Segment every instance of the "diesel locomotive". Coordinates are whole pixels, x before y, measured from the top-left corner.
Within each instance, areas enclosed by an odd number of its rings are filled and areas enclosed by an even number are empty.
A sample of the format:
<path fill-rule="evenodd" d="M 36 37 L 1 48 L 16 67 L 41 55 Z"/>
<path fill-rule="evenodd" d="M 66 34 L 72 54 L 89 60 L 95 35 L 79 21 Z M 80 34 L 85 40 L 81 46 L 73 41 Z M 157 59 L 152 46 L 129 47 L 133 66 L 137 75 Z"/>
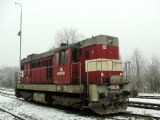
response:
<path fill-rule="evenodd" d="M 61 47 L 39 54 L 32 54 L 21 60 L 21 71 L 18 75 L 16 83 L 16 96 L 19 98 L 23 98 L 26 100 L 31 100 L 47 104 L 67 106 L 79 108 L 86 108 L 91 110 L 100 115 L 116 113 L 125 111 L 127 107 L 129 91 L 129 86 L 127 81 L 123 77 L 123 72 L 121 66 L 119 51 L 119 45 L 118 38 L 116 37 L 104 35 L 98 35 L 78 42 L 67 45 L 68 44 L 61 44 Z"/>

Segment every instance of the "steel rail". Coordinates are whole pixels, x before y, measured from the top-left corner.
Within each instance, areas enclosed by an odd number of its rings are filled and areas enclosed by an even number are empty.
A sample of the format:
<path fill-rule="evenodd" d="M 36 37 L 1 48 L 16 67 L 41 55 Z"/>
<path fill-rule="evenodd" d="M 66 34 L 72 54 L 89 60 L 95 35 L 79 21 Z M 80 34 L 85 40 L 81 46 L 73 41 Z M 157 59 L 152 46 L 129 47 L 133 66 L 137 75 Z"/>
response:
<path fill-rule="evenodd" d="M 7 113 L 14 117 L 19 119 L 20 120 L 28 120 L 20 116 L 14 114 L 0 107 L 0 111 Z"/>
<path fill-rule="evenodd" d="M 14 96 L 16 98 L 14 94 L 7 93 L 3 92 L 0 91 L 0 94 L 7 96 L 7 95 L 10 96 Z"/>
<path fill-rule="evenodd" d="M 138 98 L 149 99 L 160 99 L 160 96 L 138 96 L 134 98 Z"/>
<path fill-rule="evenodd" d="M 160 104 L 152 103 L 136 102 L 130 101 L 129 100 L 128 106 L 133 107 L 142 108 L 149 109 L 160 110 Z"/>
<path fill-rule="evenodd" d="M 125 112 L 120 115 L 124 115 L 129 116 L 129 115 L 135 117 L 133 116 L 139 117 L 143 117 L 156 119 L 160 119 L 160 117 L 156 116 L 154 116 L 147 114 L 138 114 L 129 112 Z"/>
<path fill-rule="evenodd" d="M 7 93 L 0 91 L 1 94 L 11 95 L 12 96 L 16 96 L 14 94 L 8 93 Z"/>

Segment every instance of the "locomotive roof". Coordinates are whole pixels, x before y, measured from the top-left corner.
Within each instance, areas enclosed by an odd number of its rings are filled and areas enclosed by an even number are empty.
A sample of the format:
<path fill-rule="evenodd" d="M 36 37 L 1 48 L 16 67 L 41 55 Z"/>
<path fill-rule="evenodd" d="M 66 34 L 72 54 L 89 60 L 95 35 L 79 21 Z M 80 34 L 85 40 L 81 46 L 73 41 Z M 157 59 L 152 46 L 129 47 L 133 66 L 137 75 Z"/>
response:
<path fill-rule="evenodd" d="M 31 62 L 29 61 L 37 60 L 41 58 L 44 58 L 45 57 L 54 55 L 54 50 L 52 50 L 39 54 L 32 54 L 27 56 L 27 58 L 25 58 L 20 62 L 22 63 Z"/>
<path fill-rule="evenodd" d="M 86 40 L 75 42 L 77 43 L 72 43 L 72 44 L 57 48 L 53 49 L 55 50 L 50 50 L 46 52 L 39 54 L 32 54 L 27 56 L 27 58 L 23 58 L 25 59 L 21 60 L 21 63 L 24 63 L 29 62 L 35 60 L 39 60 L 37 59 L 43 58 L 45 57 L 54 55 L 55 52 L 61 50 L 69 48 L 78 47 L 85 47 L 95 44 L 103 44 L 107 45 L 110 44 L 109 40 L 112 40 L 112 45 L 116 45 L 117 47 L 118 43 L 118 38 L 116 37 L 104 35 L 100 35 L 93 37 L 92 35 L 92 38 L 84 39 Z"/>

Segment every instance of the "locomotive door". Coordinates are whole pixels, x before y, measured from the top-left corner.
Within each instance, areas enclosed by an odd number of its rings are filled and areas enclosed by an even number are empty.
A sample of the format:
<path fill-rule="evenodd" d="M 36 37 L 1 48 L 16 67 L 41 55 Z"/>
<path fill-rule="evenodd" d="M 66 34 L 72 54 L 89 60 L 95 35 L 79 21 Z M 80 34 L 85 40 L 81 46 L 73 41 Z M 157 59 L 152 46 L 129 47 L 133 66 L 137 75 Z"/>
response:
<path fill-rule="evenodd" d="M 70 84 L 71 81 L 70 78 L 71 61 L 70 59 L 71 49 L 69 48 L 70 49 L 61 50 L 56 52 L 55 55 L 55 59 L 54 74 L 54 83 L 57 84 Z"/>
<path fill-rule="evenodd" d="M 98 46 L 93 45 L 92 46 L 86 47 L 84 52 L 85 66 L 85 78 L 86 82 L 85 80 L 86 86 L 87 94 L 89 94 L 89 84 L 93 84 L 97 83 L 98 77 L 97 79 L 98 74 L 97 69 L 97 62 L 95 61 L 97 58 L 97 54 L 96 47 Z M 98 54 L 100 54 L 99 52 Z"/>
<path fill-rule="evenodd" d="M 78 48 L 74 47 L 76 48 L 72 48 L 72 57 L 71 72 L 71 83 L 76 83 L 74 84 L 81 83 L 81 62 L 79 61 Z"/>
<path fill-rule="evenodd" d="M 71 83 L 76 83 L 74 84 L 79 83 L 81 84 L 81 63 L 79 62 L 75 63 L 72 63 L 71 68 Z"/>

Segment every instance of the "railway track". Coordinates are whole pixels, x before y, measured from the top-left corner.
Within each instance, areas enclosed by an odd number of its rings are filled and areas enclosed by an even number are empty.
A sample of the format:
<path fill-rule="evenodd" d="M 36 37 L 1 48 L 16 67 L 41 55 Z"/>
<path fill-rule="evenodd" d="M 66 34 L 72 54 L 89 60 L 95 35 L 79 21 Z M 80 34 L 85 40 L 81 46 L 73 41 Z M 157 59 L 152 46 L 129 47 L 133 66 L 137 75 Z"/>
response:
<path fill-rule="evenodd" d="M 160 119 L 160 117 L 150 115 L 144 114 L 145 115 L 139 114 L 137 114 L 129 112 L 125 112 L 120 115 L 127 116 L 131 116 L 137 118 L 137 117 L 140 118 L 149 118 L 152 119 L 150 118 L 158 120 Z"/>
<path fill-rule="evenodd" d="M 26 120 L 26 119 L 11 112 L 1 107 L 0 106 L 0 111 L 8 114 L 14 117 L 15 120 Z M 14 94 L 7 93 L 0 91 L 0 95 L 14 99 L 18 99 L 14 96 Z"/>
<path fill-rule="evenodd" d="M 128 105 L 128 106 L 133 107 L 142 108 L 149 109 L 160 110 L 160 104 L 152 103 L 136 102 L 130 101 Z"/>
<path fill-rule="evenodd" d="M 24 118 L 13 113 L 8 111 L 3 108 L 0 107 L 0 111 L 5 113 L 9 114 L 14 117 L 15 120 L 28 120 Z"/>
<path fill-rule="evenodd" d="M 14 94 L 11 94 L 3 92 L 0 91 L 0 94 L 3 96 L 8 97 L 13 99 L 17 99 Z"/>
<path fill-rule="evenodd" d="M 160 96 L 138 96 L 135 98 L 139 98 L 148 99 L 160 99 Z"/>
<path fill-rule="evenodd" d="M 135 114 L 131 112 L 124 112 L 122 113 L 117 116 L 117 115 L 110 116 L 109 118 L 113 119 L 120 120 L 118 117 L 118 116 L 120 117 L 133 117 L 138 118 L 136 117 L 143 118 L 147 118 L 160 119 L 160 117 L 157 117 L 149 115 L 144 114 L 144 115 L 139 114 Z M 137 102 L 132 102 L 130 101 L 128 106 L 133 107 L 142 108 L 149 109 L 160 110 L 160 104 L 147 103 Z M 15 120 L 26 120 L 26 119 L 20 116 L 18 116 L 2 108 L 0 108 L 0 111 L 7 113 L 11 115 L 17 119 Z M 17 99 L 13 94 L 10 94 L 3 92 L 0 91 L 0 94 L 3 96 L 8 97 L 13 99 Z M 26 100 L 19 99 L 17 100 L 21 100 L 24 101 Z M 108 119 L 108 116 L 106 116 L 107 117 Z"/>
<path fill-rule="evenodd" d="M 0 90 L 8 91 L 12 92 L 10 91 L 14 91 L 14 89 L 4 88 L 0 88 Z"/>

